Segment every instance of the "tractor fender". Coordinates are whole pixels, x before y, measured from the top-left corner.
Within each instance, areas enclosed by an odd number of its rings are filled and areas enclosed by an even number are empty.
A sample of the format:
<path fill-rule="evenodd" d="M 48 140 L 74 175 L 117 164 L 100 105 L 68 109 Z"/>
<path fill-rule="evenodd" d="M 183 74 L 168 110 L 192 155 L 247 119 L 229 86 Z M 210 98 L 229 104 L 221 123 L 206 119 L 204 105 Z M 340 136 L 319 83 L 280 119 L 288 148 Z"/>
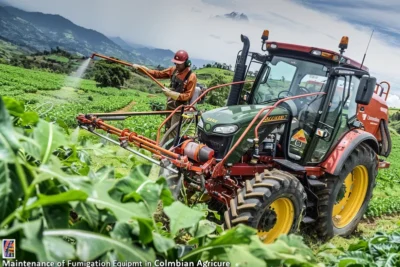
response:
<path fill-rule="evenodd" d="M 368 132 L 358 129 L 348 132 L 341 140 L 336 147 L 332 150 L 330 154 L 327 158 L 320 166 L 326 170 L 324 171 L 333 175 L 339 175 L 341 169 L 342 169 L 345 162 L 356 147 L 358 147 L 361 143 L 365 143 L 371 147 L 378 155 L 379 151 L 379 147 L 378 142 L 375 136 Z"/>

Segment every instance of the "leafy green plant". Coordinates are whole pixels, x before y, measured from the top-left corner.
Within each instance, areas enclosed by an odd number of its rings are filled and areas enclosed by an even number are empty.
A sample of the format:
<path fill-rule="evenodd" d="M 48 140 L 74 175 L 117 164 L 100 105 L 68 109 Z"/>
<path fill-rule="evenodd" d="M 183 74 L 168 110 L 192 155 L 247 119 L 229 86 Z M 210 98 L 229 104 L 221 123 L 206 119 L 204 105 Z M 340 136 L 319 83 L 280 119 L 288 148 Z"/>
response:
<path fill-rule="evenodd" d="M 173 199 L 165 179 L 161 177 L 155 181 L 147 179 L 151 165 L 141 165 L 131 170 L 130 175 L 116 180 L 112 168 L 104 167 L 95 172 L 89 168 L 86 175 L 77 174 L 69 169 L 71 162 L 87 162 L 84 156 L 79 157 L 69 151 L 75 146 L 74 132 L 69 139 L 57 125 L 40 119 L 24 128 L 19 127 L 19 120 L 26 115 L 16 112 L 20 107 L 7 99 L 9 113 L 4 102 L 0 97 L 0 237 L 17 239 L 17 259 L 29 261 L 109 261 L 155 262 L 156 260 L 205 262 L 222 261 L 238 266 L 282 266 L 318 266 L 312 252 L 298 236 L 283 236 L 275 243 L 267 246 L 262 243 L 256 235 L 256 230 L 242 225 L 224 232 L 215 224 L 206 220 L 206 214 L 203 209 L 196 207 L 191 208 Z"/>
<path fill-rule="evenodd" d="M 351 266 L 384 267 L 400 266 L 400 231 L 398 230 L 389 233 L 377 232 L 374 236 L 368 239 L 360 239 L 357 243 L 350 245 L 348 249 L 346 250 L 332 246 L 327 246 L 320 250 L 319 256 L 323 257 L 329 262 L 329 266 L 338 266 L 342 267 Z M 326 252 L 331 250 L 338 250 L 340 254 L 337 258 Z"/>

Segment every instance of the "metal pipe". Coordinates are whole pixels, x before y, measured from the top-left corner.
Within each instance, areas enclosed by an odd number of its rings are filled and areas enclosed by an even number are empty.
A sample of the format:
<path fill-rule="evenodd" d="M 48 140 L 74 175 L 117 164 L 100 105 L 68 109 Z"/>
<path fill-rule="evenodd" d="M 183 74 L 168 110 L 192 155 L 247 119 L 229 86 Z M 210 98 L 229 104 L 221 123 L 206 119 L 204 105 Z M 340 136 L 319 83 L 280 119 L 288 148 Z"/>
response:
<path fill-rule="evenodd" d="M 163 168 L 165 168 L 177 174 L 178 172 L 177 170 L 173 169 L 170 167 L 163 167 L 160 162 L 147 156 L 140 153 L 128 147 L 121 147 L 135 154 L 136 155 L 148 160 L 149 161 Z M 117 145 L 120 146 L 120 143 L 108 137 L 98 133 L 94 131 L 90 131 L 87 127 L 81 125 L 80 127 L 94 134 L 107 140 L 108 141 Z"/>
<path fill-rule="evenodd" d="M 91 113 L 89 114 L 97 117 L 108 116 L 132 116 L 151 115 L 164 115 L 169 114 L 173 112 L 173 110 L 168 110 L 164 111 L 153 111 L 135 112 L 130 112 L 112 113 Z M 180 113 L 180 111 L 177 112 Z"/>
<path fill-rule="evenodd" d="M 205 95 L 210 91 L 215 90 L 215 89 L 229 85 L 236 84 L 240 84 L 248 82 L 251 83 L 255 81 L 239 81 L 237 82 L 232 82 L 215 86 L 209 88 L 200 95 L 192 104 L 185 106 L 185 110 L 187 111 L 191 109 L 193 109 L 193 111 L 196 111 L 196 109 L 194 105 Z M 180 105 L 162 122 L 157 131 L 157 136 L 156 143 L 158 144 L 160 140 L 160 133 L 162 128 L 166 123 L 175 113 L 179 112 L 181 111 L 177 111 L 184 105 Z"/>
<path fill-rule="evenodd" d="M 92 59 L 96 56 L 104 59 L 118 63 L 124 65 L 131 67 L 134 65 L 131 63 L 116 59 L 110 57 L 95 53 L 93 53 L 91 57 Z M 164 85 L 162 84 L 157 80 L 149 73 L 148 73 L 146 69 L 140 66 L 138 66 L 138 70 L 139 69 L 162 88 L 164 88 Z"/>
<path fill-rule="evenodd" d="M 261 125 L 262 121 L 272 112 L 272 110 L 276 108 L 279 104 L 288 100 L 304 97 L 318 95 L 322 95 L 327 93 L 324 92 L 316 92 L 314 93 L 306 94 L 295 96 L 288 97 L 280 100 L 275 103 L 274 105 L 270 106 L 263 107 L 256 115 L 236 142 L 231 148 L 220 162 L 215 166 L 212 177 L 216 177 L 222 175 L 224 167 L 223 166 L 226 161 L 228 158 L 239 145 L 244 138 L 250 130 L 253 125 L 254 125 L 256 121 L 264 111 L 269 110 L 266 115 L 264 115 L 260 122 L 259 122 L 257 126 Z M 257 133 L 258 128 L 256 126 L 255 131 L 255 136 L 258 136 L 258 131 Z"/>

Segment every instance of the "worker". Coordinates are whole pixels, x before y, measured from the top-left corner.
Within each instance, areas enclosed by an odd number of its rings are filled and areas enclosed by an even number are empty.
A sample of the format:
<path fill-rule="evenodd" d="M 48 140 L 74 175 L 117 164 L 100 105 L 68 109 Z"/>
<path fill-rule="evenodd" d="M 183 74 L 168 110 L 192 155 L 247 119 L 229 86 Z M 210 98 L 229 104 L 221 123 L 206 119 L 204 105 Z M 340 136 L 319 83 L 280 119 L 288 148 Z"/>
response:
<path fill-rule="evenodd" d="M 183 50 L 178 50 L 175 54 L 173 59 L 171 61 L 176 65 L 161 71 L 155 70 L 151 70 L 144 66 L 133 64 L 133 66 L 136 70 L 139 67 L 145 68 L 147 72 L 155 78 L 161 79 L 170 78 L 171 82 L 170 84 L 170 88 L 162 88 L 163 93 L 167 96 L 167 110 L 174 110 L 181 105 L 187 105 L 191 99 L 194 93 L 197 82 L 197 77 L 195 73 L 190 70 L 191 62 L 189 59 L 189 56 L 187 52 Z M 179 122 L 180 117 L 180 113 L 173 116 L 166 124 L 166 128 L 168 129 L 173 126 L 177 122 Z M 171 134 L 173 138 L 176 136 L 177 130 L 176 130 Z"/>

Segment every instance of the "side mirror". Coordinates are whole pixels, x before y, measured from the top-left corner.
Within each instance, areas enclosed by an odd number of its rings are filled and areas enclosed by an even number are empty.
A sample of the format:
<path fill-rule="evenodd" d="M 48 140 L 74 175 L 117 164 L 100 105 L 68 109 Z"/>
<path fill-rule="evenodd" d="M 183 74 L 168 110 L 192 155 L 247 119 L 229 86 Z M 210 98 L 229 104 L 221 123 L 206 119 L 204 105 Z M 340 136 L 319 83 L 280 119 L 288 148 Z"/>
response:
<path fill-rule="evenodd" d="M 369 104 L 375 89 L 376 85 L 376 78 L 374 77 L 363 76 L 360 81 L 360 82 L 355 100 L 356 103 L 359 104 L 367 105 Z"/>

